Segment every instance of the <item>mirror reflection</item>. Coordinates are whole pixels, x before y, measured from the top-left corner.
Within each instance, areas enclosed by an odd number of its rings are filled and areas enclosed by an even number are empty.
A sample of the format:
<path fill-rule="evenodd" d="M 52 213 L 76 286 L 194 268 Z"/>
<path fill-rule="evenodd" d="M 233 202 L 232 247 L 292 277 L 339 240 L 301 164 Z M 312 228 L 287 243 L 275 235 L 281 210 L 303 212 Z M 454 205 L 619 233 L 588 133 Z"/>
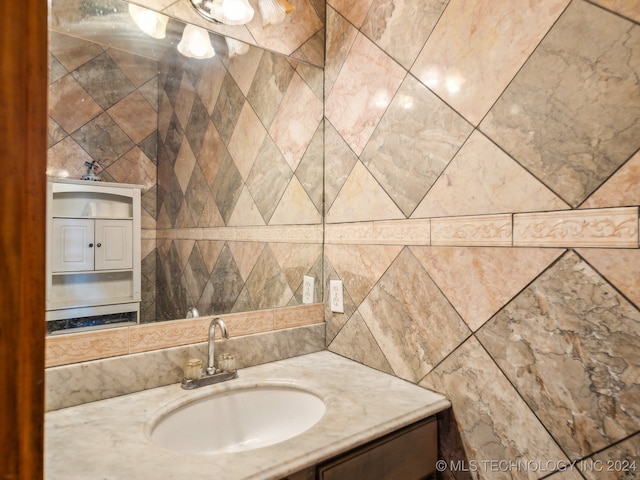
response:
<path fill-rule="evenodd" d="M 130 271 L 139 270 L 141 299 L 134 317 L 110 313 L 119 300 L 103 299 L 98 302 L 111 305 L 98 315 L 86 308 L 96 303 L 93 292 L 113 283 L 109 276 L 121 278 L 128 269 L 115 267 L 97 281 L 82 282 L 77 272 L 58 272 L 49 264 L 47 316 L 49 332 L 74 331 L 128 321 L 143 323 L 202 315 L 232 313 L 322 301 L 322 174 L 323 142 L 321 69 L 230 38 L 226 38 L 167 17 L 147 18 L 142 28 L 126 2 L 108 0 L 82 3 L 82 8 L 71 8 L 66 0 L 53 0 L 50 18 L 49 147 L 47 175 L 52 179 L 73 179 L 70 184 L 92 172 L 102 180 L 91 185 L 140 185 L 140 254 Z M 49 214 L 50 230 L 55 216 L 85 215 L 99 217 L 100 200 L 85 192 L 83 207 L 72 214 L 65 210 Z M 56 281 L 74 285 L 74 301 L 62 301 L 51 287 Z M 314 279 L 312 293 L 308 293 L 309 279 Z"/>

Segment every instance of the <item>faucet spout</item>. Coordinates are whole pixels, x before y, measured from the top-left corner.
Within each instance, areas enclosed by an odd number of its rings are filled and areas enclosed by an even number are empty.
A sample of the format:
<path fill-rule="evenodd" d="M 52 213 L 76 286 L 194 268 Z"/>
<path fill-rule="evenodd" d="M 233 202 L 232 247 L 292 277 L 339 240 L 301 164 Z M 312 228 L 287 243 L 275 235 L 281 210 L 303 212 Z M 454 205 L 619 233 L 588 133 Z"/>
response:
<path fill-rule="evenodd" d="M 226 325 L 222 319 L 215 317 L 211 322 L 209 328 L 208 351 L 208 365 L 206 370 L 209 375 L 215 374 L 218 371 L 215 365 L 215 332 L 216 326 L 220 327 L 222 337 L 228 340 L 228 333 Z"/>

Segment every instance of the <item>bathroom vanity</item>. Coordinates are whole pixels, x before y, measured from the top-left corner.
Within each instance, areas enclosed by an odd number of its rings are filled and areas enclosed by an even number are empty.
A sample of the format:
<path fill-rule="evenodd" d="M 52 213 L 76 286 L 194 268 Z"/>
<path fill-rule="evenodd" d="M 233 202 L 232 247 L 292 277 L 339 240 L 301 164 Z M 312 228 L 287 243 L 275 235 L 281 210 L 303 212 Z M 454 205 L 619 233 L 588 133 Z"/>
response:
<path fill-rule="evenodd" d="M 326 351 L 324 351 L 239 370 L 237 379 L 193 390 L 184 390 L 176 384 L 50 412 L 45 415 L 45 473 L 48 480 L 68 480 L 100 477 L 104 479 L 141 478 L 170 479 L 176 478 L 238 480 L 242 479 L 337 480 L 352 478 L 386 478 L 371 476 L 370 471 L 389 474 L 388 478 L 425 478 L 434 471 L 437 451 L 435 414 L 450 407 L 449 401 L 443 396 Z M 288 390 L 310 394 L 323 403 L 324 411 L 317 422 L 289 439 L 258 448 L 245 445 L 244 441 L 227 449 L 206 453 L 188 453 L 189 433 L 185 435 L 186 452 L 159 445 L 152 436 L 157 426 L 172 413 L 211 398 L 224 398 L 238 392 L 256 392 L 259 405 L 270 389 Z M 222 424 L 234 414 L 227 413 L 219 421 L 220 431 L 228 431 Z M 217 417 L 213 413 L 209 429 L 216 430 Z"/>

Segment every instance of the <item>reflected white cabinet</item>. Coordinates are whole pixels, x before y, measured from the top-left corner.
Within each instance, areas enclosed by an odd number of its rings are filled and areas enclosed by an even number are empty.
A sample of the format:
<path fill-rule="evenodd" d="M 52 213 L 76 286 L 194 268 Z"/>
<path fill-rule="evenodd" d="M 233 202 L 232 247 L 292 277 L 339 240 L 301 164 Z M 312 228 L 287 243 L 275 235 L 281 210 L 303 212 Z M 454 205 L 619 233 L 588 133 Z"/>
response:
<path fill-rule="evenodd" d="M 47 321 L 134 312 L 139 318 L 139 305 L 141 298 L 140 261 L 141 255 L 140 196 L 142 187 L 138 185 L 72 180 L 52 179 L 48 181 L 47 216 L 47 293 L 46 291 Z"/>

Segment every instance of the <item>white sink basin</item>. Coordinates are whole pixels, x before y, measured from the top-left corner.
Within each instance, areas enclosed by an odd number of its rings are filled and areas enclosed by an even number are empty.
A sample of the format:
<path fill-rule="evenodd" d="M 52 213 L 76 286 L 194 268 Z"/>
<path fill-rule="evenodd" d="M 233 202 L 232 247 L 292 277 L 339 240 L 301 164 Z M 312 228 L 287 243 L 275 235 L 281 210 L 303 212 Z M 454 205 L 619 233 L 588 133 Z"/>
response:
<path fill-rule="evenodd" d="M 206 454 L 236 452 L 256 449 L 275 444 L 299 435 L 317 423 L 325 413 L 325 404 L 320 398 L 306 391 L 288 387 L 274 386 L 267 386 L 234 390 L 201 398 L 176 408 L 158 419 L 150 431 L 150 437 L 153 442 L 165 448 L 183 453 Z"/>

